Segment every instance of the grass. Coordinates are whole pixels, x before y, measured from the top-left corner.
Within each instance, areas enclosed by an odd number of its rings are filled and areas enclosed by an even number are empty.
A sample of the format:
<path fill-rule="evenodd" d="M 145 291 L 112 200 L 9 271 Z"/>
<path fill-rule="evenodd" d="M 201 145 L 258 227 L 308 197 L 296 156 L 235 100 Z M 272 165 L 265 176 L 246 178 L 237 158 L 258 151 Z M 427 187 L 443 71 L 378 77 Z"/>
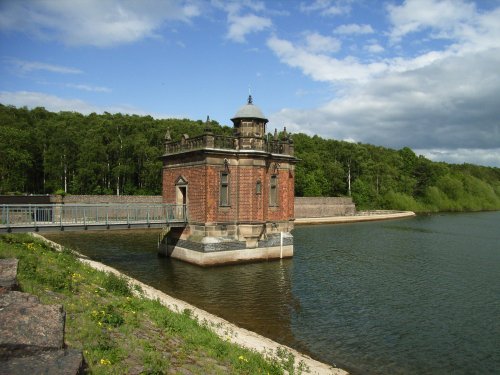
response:
<path fill-rule="evenodd" d="M 46 304 L 62 304 L 66 312 L 65 342 L 69 347 L 82 350 L 88 367 L 88 374 L 163 374 L 167 373 L 218 374 L 299 374 L 309 371 L 303 363 L 296 364 L 293 354 L 283 349 L 266 355 L 245 349 L 222 339 L 211 330 L 209 325 L 193 318 L 189 310 L 179 313 L 170 311 L 159 302 L 133 295 L 125 278 L 109 273 L 98 271 L 80 262 L 71 251 L 57 252 L 42 242 L 28 235 L 0 235 L 0 258 L 19 258 L 18 280 L 23 291 L 36 295 Z"/>

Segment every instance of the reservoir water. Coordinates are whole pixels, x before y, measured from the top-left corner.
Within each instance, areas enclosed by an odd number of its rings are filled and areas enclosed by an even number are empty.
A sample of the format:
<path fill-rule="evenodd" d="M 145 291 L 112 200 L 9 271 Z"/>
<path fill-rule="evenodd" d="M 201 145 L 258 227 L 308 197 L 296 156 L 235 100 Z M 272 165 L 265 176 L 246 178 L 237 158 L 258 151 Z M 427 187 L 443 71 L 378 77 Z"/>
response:
<path fill-rule="evenodd" d="M 201 268 L 156 255 L 157 231 L 78 232 L 50 234 L 48 238 L 77 250 L 171 295 L 184 300 L 246 328 L 307 353 L 319 360 L 333 364 L 357 374 L 500 374 L 500 212 L 431 215 L 402 220 L 338 225 L 300 226 L 294 230 L 295 254 L 294 259 L 212 268 Z"/>

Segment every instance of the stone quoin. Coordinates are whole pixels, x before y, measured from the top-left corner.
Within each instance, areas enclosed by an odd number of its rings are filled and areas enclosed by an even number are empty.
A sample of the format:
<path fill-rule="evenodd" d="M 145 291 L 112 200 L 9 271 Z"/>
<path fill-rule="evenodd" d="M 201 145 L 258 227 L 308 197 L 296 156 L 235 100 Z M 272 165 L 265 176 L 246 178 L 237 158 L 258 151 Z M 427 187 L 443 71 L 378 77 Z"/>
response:
<path fill-rule="evenodd" d="M 163 165 L 163 183 L 162 198 L 164 203 L 185 204 L 187 209 L 188 225 L 184 228 L 167 228 L 159 245 L 159 253 L 202 266 L 289 257 L 293 256 L 293 238 L 291 234 L 294 223 L 294 169 L 298 159 L 294 157 L 294 143 L 285 128 L 279 135 L 276 129 L 273 136 L 266 134 L 267 119 L 249 96 L 247 104 L 241 107 L 232 119 L 234 132 L 233 136 L 214 135 L 208 116 L 203 135 L 191 138 L 185 133 L 179 141 L 172 141 L 168 131 L 165 137 L 165 153 L 162 157 Z"/>

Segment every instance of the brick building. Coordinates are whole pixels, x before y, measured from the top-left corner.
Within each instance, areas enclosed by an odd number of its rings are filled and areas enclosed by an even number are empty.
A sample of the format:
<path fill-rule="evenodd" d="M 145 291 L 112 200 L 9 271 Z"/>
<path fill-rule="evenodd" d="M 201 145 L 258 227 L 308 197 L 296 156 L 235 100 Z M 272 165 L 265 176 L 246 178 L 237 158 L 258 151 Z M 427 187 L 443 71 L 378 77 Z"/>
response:
<path fill-rule="evenodd" d="M 183 134 L 181 141 L 174 142 L 166 135 L 166 151 L 163 157 L 163 203 L 186 204 L 189 225 L 184 229 L 173 228 L 168 232 L 160 245 L 160 253 L 200 265 L 207 265 L 293 256 L 293 238 L 290 233 L 293 228 L 294 214 L 294 166 L 298 160 L 294 157 L 294 145 L 284 129 L 279 138 L 276 129 L 273 138 L 266 134 L 266 125 L 268 121 L 249 96 L 247 104 L 241 107 L 233 118 L 234 135 L 230 137 L 213 135 L 208 118 L 204 134 L 193 138 Z"/>

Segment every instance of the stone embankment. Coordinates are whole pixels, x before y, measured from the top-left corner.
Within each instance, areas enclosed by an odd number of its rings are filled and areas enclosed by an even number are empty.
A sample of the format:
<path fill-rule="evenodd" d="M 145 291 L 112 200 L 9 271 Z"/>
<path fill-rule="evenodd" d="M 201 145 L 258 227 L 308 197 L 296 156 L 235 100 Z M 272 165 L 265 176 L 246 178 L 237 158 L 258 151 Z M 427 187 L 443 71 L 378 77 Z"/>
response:
<path fill-rule="evenodd" d="M 18 291 L 17 273 L 18 259 L 0 259 L 0 375 L 23 374 L 57 374 L 66 375 L 83 374 L 84 368 L 84 359 L 81 351 L 67 348 L 64 342 L 65 312 L 62 305 L 43 305 L 36 296 Z"/>
<path fill-rule="evenodd" d="M 374 211 L 359 211 L 352 215 L 342 216 L 320 217 L 296 218 L 294 223 L 297 225 L 324 224 L 349 223 L 371 221 L 375 221 L 397 219 L 417 216 L 413 211 L 400 211 L 376 210 Z"/>

